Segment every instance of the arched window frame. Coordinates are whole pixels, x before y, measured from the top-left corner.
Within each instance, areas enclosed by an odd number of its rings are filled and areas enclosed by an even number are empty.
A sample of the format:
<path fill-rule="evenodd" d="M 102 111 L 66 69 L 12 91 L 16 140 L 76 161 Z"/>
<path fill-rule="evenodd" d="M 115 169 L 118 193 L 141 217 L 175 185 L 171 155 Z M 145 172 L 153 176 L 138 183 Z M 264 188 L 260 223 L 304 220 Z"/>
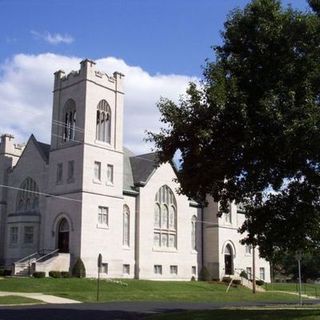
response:
<path fill-rule="evenodd" d="M 21 184 L 19 190 L 17 194 L 16 205 L 16 211 L 18 212 L 31 211 L 37 211 L 39 208 L 39 191 L 38 187 L 36 183 L 31 177 L 27 177 Z"/>
<path fill-rule="evenodd" d="M 68 99 L 64 106 L 64 120 L 63 118 L 64 123 L 63 130 L 64 128 L 63 137 L 63 141 L 66 142 L 71 141 L 75 141 L 76 133 L 75 135 L 76 129 L 76 105 L 74 100 L 72 99 Z"/>
<path fill-rule="evenodd" d="M 128 206 L 126 205 L 124 205 L 123 210 L 123 246 L 128 247 L 130 246 L 130 211 Z"/>
<path fill-rule="evenodd" d="M 163 185 L 158 191 L 155 197 L 154 212 L 154 248 L 162 250 L 173 249 L 177 249 L 177 207 L 176 200 L 174 194 L 170 188 L 166 185 Z"/>
<path fill-rule="evenodd" d="M 99 141 L 105 142 L 110 144 L 111 142 L 111 110 L 110 106 L 107 101 L 103 99 L 99 102 L 97 106 L 96 125 L 96 140 Z"/>

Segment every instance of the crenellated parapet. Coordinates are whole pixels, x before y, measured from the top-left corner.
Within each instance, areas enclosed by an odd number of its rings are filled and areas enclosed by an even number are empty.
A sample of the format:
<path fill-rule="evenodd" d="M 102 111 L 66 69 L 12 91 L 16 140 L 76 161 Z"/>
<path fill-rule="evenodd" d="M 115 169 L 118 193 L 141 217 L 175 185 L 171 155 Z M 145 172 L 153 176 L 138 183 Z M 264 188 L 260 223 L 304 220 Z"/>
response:
<path fill-rule="evenodd" d="M 124 76 L 121 72 L 114 72 L 112 76 L 100 71 L 95 68 L 96 63 L 94 61 L 87 59 L 80 61 L 80 70 L 76 71 L 72 71 L 66 75 L 64 71 L 60 70 L 54 73 L 55 77 L 54 82 L 54 91 L 63 89 L 77 84 L 83 81 L 90 81 L 96 84 L 117 92 L 119 93 L 123 93 L 123 82 L 122 80 Z"/>
<path fill-rule="evenodd" d="M 5 154 L 11 155 L 13 156 L 20 157 L 23 151 L 25 146 L 24 144 L 20 144 L 14 143 L 14 136 L 11 134 L 6 134 L 8 133 L 1 135 L 0 151 L 0 155 Z"/>

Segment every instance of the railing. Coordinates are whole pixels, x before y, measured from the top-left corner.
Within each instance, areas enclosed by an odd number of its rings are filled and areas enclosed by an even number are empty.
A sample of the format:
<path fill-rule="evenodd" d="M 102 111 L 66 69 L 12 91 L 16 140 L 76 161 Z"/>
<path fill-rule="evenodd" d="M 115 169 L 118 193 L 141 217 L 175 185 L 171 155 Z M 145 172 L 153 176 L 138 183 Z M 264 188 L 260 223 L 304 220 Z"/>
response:
<path fill-rule="evenodd" d="M 36 259 L 36 256 L 40 253 L 36 252 L 34 253 L 32 253 L 32 254 L 21 259 L 13 263 L 16 264 L 22 264 L 22 263 L 30 261 L 32 259 Z"/>
<path fill-rule="evenodd" d="M 39 262 L 43 262 L 53 257 L 58 255 L 59 249 L 58 249 L 51 251 L 37 259 L 36 259 L 35 263 Z"/>

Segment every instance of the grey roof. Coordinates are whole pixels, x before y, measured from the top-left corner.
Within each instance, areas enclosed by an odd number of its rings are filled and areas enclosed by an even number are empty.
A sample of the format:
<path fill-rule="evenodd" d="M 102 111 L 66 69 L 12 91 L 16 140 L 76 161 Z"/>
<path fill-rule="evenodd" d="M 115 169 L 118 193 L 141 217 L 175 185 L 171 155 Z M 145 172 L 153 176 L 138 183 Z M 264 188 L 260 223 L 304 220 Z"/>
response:
<path fill-rule="evenodd" d="M 127 191 L 135 190 L 134 189 L 134 184 L 132 170 L 130 161 L 130 157 L 135 155 L 128 149 L 127 148 L 123 148 L 124 157 L 123 158 L 123 189 Z"/>
<path fill-rule="evenodd" d="M 136 186 L 144 186 L 147 182 L 155 170 L 158 166 L 157 157 L 157 153 L 151 153 L 140 155 L 136 155 L 128 149 L 124 147 L 123 151 L 124 157 L 124 164 L 123 162 L 124 169 L 123 184 L 123 188 L 125 192 L 130 192 L 137 193 Z"/>
<path fill-rule="evenodd" d="M 149 154 L 137 155 L 139 156 L 130 157 L 130 161 L 132 170 L 133 180 L 135 185 L 145 185 L 155 170 L 159 165 L 158 164 L 158 153 L 147 153 Z"/>
<path fill-rule="evenodd" d="M 40 142 L 35 138 L 33 134 L 32 134 L 30 138 L 32 140 L 33 140 L 37 148 L 45 162 L 48 163 L 49 159 L 50 145 L 45 143 Z"/>

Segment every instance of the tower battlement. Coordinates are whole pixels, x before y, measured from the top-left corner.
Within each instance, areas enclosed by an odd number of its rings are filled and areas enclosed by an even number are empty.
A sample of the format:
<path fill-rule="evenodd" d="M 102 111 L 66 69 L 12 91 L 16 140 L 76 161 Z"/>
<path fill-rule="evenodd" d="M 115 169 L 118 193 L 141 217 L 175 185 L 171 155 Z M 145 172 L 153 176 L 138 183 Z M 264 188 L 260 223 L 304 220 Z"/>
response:
<path fill-rule="evenodd" d="M 91 81 L 99 85 L 115 91 L 123 93 L 123 83 L 122 79 L 124 76 L 122 73 L 115 71 L 112 76 L 111 76 L 104 72 L 100 71 L 95 68 L 96 63 L 94 61 L 87 59 L 80 61 L 80 70 L 76 71 L 72 71 L 67 75 L 62 69 L 54 73 L 55 77 L 54 86 L 54 90 L 60 90 L 78 83 L 82 81 Z"/>

